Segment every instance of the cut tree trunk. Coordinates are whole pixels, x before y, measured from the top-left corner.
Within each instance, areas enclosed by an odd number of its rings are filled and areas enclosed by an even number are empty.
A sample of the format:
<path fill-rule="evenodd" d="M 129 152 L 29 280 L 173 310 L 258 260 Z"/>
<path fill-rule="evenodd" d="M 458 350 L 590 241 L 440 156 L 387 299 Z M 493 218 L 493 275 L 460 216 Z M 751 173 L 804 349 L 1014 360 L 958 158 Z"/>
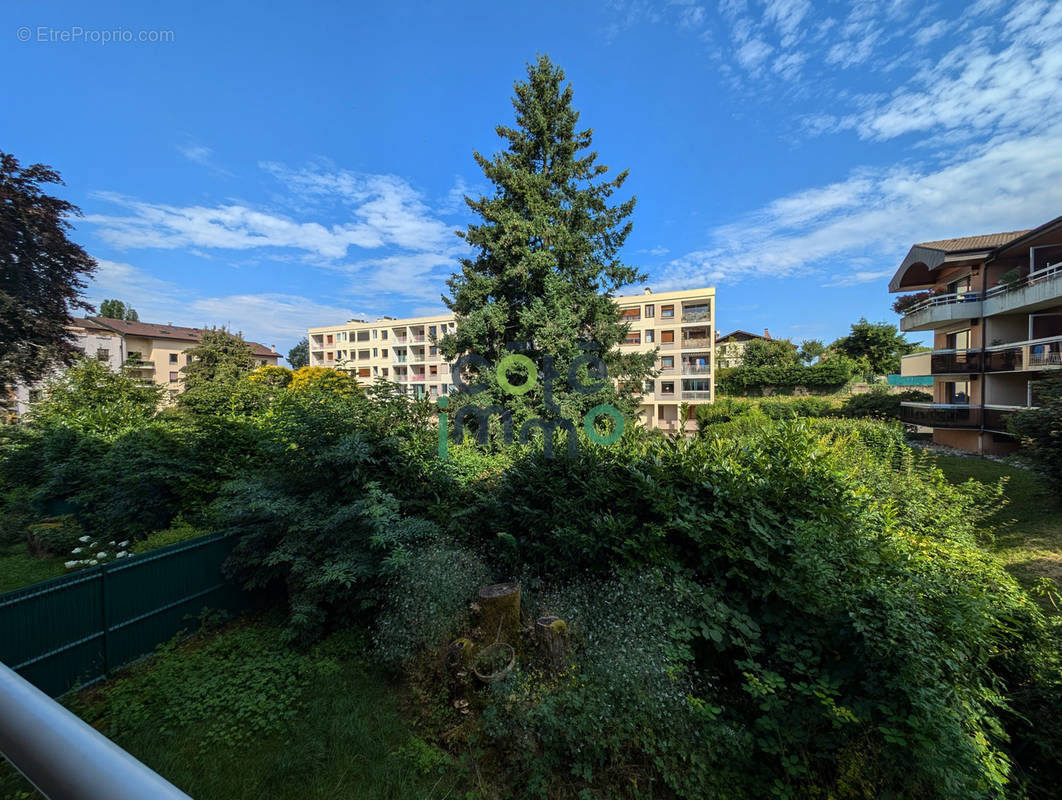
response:
<path fill-rule="evenodd" d="M 497 642 L 508 643 L 515 646 L 519 642 L 521 590 L 518 583 L 501 583 L 481 587 L 478 594 L 478 602 L 480 609 L 480 625 L 487 645 Z"/>
<path fill-rule="evenodd" d="M 538 618 L 536 625 L 536 635 L 540 657 L 546 669 L 553 674 L 559 673 L 565 667 L 567 650 L 567 626 L 563 620 L 556 616 L 549 615 Z"/>

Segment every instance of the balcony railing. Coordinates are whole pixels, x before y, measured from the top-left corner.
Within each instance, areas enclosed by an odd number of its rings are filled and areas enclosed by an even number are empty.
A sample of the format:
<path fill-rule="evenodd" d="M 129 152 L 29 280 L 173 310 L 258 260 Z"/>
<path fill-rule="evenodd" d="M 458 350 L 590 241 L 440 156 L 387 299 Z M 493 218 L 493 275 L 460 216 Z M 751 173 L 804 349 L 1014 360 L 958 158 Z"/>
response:
<path fill-rule="evenodd" d="M 1062 368 L 1062 335 L 990 347 L 985 349 L 985 372 L 998 372 Z"/>
<path fill-rule="evenodd" d="M 978 349 L 952 349 L 948 350 L 934 350 L 931 355 L 931 373 L 935 375 L 942 374 L 953 374 L 976 373 L 981 371 L 983 360 L 983 352 Z"/>
<path fill-rule="evenodd" d="M 682 340 L 682 348 L 707 347 L 710 345 L 710 339 L 706 338 L 686 338 Z"/>
<path fill-rule="evenodd" d="M 1025 277 L 1017 281 L 992 287 L 985 292 L 985 298 L 995 297 L 999 295 L 1025 288 L 1055 277 L 1062 277 L 1062 262 L 1047 265 L 1042 268 L 1032 272 Z"/>
<path fill-rule="evenodd" d="M 707 400 L 711 398 L 711 391 L 682 391 L 682 399 L 687 400 Z"/>
<path fill-rule="evenodd" d="M 910 424 L 940 428 L 979 428 L 981 423 L 981 408 L 976 406 L 953 404 L 909 403 L 901 403 L 900 416 L 901 421 Z"/>
<path fill-rule="evenodd" d="M 711 318 L 711 312 L 707 310 L 701 311 L 682 312 L 682 322 L 686 323 L 704 321 L 709 321 Z"/>
<path fill-rule="evenodd" d="M 684 374 L 709 374 L 711 370 L 710 366 L 688 363 L 683 363 L 682 370 Z"/>

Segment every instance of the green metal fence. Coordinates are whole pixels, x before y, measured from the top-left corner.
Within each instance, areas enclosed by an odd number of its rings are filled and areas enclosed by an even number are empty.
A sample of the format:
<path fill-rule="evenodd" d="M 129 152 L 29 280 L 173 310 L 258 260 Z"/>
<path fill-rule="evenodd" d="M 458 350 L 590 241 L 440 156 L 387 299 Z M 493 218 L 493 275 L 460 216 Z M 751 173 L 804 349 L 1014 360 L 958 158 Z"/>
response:
<path fill-rule="evenodd" d="M 248 604 L 245 594 L 221 575 L 221 567 L 235 543 L 231 537 L 213 534 L 84 570 L 0 595 L 0 660 L 50 696 L 59 696 L 77 684 L 87 684 L 146 654 L 180 630 L 196 626 L 194 620 L 203 608 L 236 610 Z"/>

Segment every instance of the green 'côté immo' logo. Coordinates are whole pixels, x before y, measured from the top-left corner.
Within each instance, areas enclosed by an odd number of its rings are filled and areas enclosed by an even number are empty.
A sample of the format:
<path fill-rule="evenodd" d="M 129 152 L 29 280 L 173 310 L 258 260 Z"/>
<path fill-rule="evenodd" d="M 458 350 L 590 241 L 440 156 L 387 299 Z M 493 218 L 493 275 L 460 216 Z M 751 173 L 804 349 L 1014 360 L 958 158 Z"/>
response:
<path fill-rule="evenodd" d="M 548 410 L 557 414 L 555 418 L 532 418 L 522 424 L 518 433 L 520 443 L 526 444 L 534 430 L 541 430 L 544 438 L 544 456 L 552 459 L 554 431 L 563 430 L 568 433 L 568 456 L 574 458 L 578 451 L 578 439 L 575 424 L 570 420 L 560 417 L 561 409 L 553 400 L 553 382 L 562 375 L 555 370 L 553 357 L 545 354 L 542 358 L 542 383 L 544 404 Z M 511 412 L 500 405 L 481 406 L 467 403 L 454 413 L 455 443 L 463 443 L 465 422 L 474 417 L 477 427 L 476 438 L 478 443 L 486 445 L 488 439 L 488 427 L 491 416 L 497 415 L 502 424 L 504 440 L 507 444 L 513 442 L 513 426 Z M 498 383 L 505 392 L 515 396 L 527 393 L 539 382 L 539 368 L 529 356 L 512 352 L 500 360 L 494 368 Z M 589 439 L 596 444 L 611 445 L 623 435 L 624 419 L 620 411 L 610 404 L 600 404 L 589 410 L 583 418 L 583 427 Z M 598 356 L 587 353 L 576 358 L 567 370 L 567 383 L 575 393 L 588 395 L 604 389 L 608 378 L 606 365 Z M 463 379 L 463 371 L 471 364 L 488 371 L 493 368 L 484 357 L 473 353 L 460 356 L 451 368 L 455 389 L 474 396 L 487 388 L 484 384 L 466 384 Z M 449 423 L 447 412 L 449 397 L 438 398 L 438 453 L 440 460 L 448 457 Z M 596 429 L 595 424 L 601 416 L 609 416 L 613 422 L 612 431 L 606 435 Z M 520 367 L 527 376 L 523 383 L 515 385 L 509 380 L 509 371 Z M 592 383 L 583 383 L 579 376 L 579 369 L 587 367 L 588 376 L 598 379 Z"/>

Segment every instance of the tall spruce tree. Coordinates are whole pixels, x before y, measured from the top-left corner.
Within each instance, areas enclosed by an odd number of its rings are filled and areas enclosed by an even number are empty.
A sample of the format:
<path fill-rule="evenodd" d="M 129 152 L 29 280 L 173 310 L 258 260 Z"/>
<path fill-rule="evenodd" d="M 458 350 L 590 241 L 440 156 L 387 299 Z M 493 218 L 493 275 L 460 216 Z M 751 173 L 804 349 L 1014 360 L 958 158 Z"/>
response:
<path fill-rule="evenodd" d="M 626 169 L 607 180 L 608 167 L 596 163 L 598 154 L 591 150 L 592 129 L 577 130 L 579 112 L 572 107 L 572 88 L 546 55 L 527 67 L 527 81 L 515 83 L 516 127 L 497 126 L 506 148 L 489 158 L 477 152 L 473 155 L 495 190 L 492 196 L 465 201 L 481 220 L 459 233 L 472 247 L 475 255 L 462 260 L 461 272 L 447 282 L 451 295 L 442 299 L 457 317 L 456 331 L 441 338 L 441 350 L 450 361 L 469 351 L 483 357 L 491 369 L 472 367 L 476 382 L 487 387 L 473 398 L 477 405 L 498 404 L 510 409 L 517 424 L 531 416 L 579 418 L 597 404 L 610 403 L 632 418 L 638 406 L 636 394 L 653 367 L 654 354 L 620 354 L 618 346 L 628 332 L 612 299 L 617 288 L 645 280 L 645 275 L 620 260 L 618 253 L 630 232 L 635 198 L 610 206 L 610 198 L 626 182 Z M 513 395 L 500 387 L 493 369 L 511 351 L 529 356 L 540 370 L 537 384 L 523 395 Z M 577 393 L 568 384 L 568 369 L 576 359 L 587 354 L 602 358 L 610 379 L 619 379 L 619 387 L 600 379 L 600 365 L 577 365 L 581 382 L 602 387 L 590 394 Z M 549 358 L 553 363 L 552 398 L 546 398 L 543 376 Z M 508 373 L 511 384 L 520 385 L 519 369 Z"/>

